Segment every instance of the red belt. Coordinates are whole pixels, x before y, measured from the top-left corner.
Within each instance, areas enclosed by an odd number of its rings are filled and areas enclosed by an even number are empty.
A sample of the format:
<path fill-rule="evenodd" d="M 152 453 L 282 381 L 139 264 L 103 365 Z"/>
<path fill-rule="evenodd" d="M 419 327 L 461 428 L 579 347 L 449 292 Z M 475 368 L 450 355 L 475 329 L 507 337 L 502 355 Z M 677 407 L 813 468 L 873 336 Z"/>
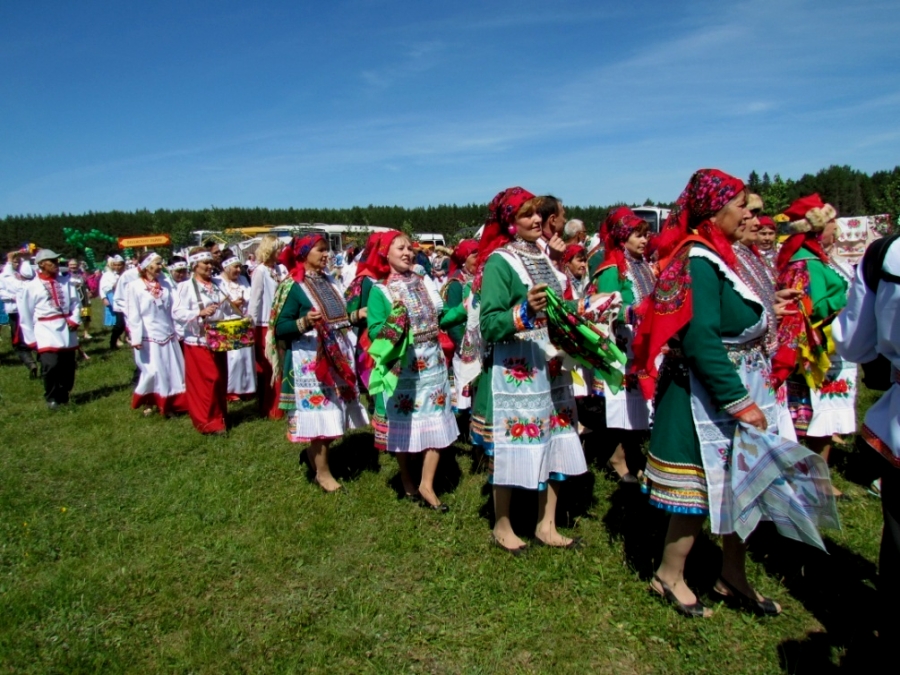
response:
<path fill-rule="evenodd" d="M 68 320 L 68 317 L 64 315 L 60 314 L 56 315 L 54 315 L 46 317 L 40 317 L 39 316 L 38 321 L 49 321 L 53 320 L 60 319 Z"/>

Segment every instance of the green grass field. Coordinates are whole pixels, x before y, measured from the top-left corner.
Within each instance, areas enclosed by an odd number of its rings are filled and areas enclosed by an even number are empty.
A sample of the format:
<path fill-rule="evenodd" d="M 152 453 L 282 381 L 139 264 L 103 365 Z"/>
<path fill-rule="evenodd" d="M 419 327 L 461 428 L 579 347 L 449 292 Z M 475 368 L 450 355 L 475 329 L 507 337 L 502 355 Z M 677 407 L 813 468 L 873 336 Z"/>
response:
<path fill-rule="evenodd" d="M 284 440 L 284 424 L 256 419 L 253 403 L 234 405 L 228 438 L 205 438 L 194 432 L 188 419 L 145 418 L 130 409 L 132 360 L 128 349 L 107 354 L 105 333 L 86 345 L 91 360 L 79 366 L 73 404 L 51 414 L 43 404 L 40 387 L 15 360 L 3 329 L 0 364 L 0 672 L 69 673 L 91 672 L 518 673 L 825 673 L 869 664 L 878 602 L 874 584 L 881 527 L 880 502 L 866 495 L 867 456 L 844 445 L 835 482 L 854 499 L 839 505 L 844 530 L 826 532 L 830 556 L 783 539 L 764 527 L 751 540 L 751 575 L 761 590 L 785 606 L 782 617 L 764 620 L 717 605 L 712 620 L 687 621 L 646 591 L 667 522 L 633 488 L 619 487 L 599 470 L 601 434 L 587 436 L 593 472 L 566 485 L 559 515 L 567 533 L 585 537 L 589 546 L 578 552 L 534 548 L 518 559 L 489 546 L 491 509 L 480 459 L 463 443 L 443 454 L 439 490 L 452 511 L 444 517 L 400 500 L 396 461 L 373 451 L 371 433 L 350 434 L 335 447 L 332 463 L 346 493 L 325 496 L 298 462 L 299 447 Z M 707 539 L 694 548 L 688 580 L 708 597 L 720 560 L 717 542 Z M 534 524 L 535 496 L 522 493 L 514 501 L 518 529 L 525 535 Z"/>

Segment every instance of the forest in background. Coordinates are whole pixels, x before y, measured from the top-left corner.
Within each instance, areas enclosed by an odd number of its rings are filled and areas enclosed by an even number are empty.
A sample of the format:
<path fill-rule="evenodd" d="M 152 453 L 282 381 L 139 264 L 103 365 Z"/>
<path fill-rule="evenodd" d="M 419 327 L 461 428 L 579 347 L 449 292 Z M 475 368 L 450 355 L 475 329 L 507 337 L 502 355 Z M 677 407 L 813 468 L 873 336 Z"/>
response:
<path fill-rule="evenodd" d="M 66 242 L 63 227 L 86 232 L 94 230 L 113 236 L 130 236 L 159 233 L 170 234 L 175 248 L 190 244 L 190 232 L 196 230 L 222 230 L 241 227 L 306 223 L 324 223 L 386 226 L 410 232 L 435 232 L 443 234 L 450 244 L 470 235 L 484 222 L 487 204 L 469 204 L 406 208 L 398 206 L 369 206 L 344 209 L 289 208 L 281 209 L 229 207 L 194 210 L 181 209 L 93 212 L 82 214 L 30 215 L 11 215 L 0 220 L 0 251 L 12 250 L 27 242 L 33 242 L 68 256 L 81 254 Z M 766 214 L 775 215 L 799 197 L 816 191 L 844 217 L 888 213 L 895 224 L 900 213 L 900 166 L 870 175 L 847 166 L 832 166 L 813 175 L 807 174 L 797 180 L 753 171 L 747 179 L 749 188 L 764 198 Z M 615 204 L 605 206 L 581 206 L 566 204 L 567 218 L 581 218 L 592 233 Z M 113 253 L 114 245 L 98 241 L 95 246 L 98 256 Z M 654 202 L 648 198 L 643 205 L 671 206 L 666 202 Z"/>

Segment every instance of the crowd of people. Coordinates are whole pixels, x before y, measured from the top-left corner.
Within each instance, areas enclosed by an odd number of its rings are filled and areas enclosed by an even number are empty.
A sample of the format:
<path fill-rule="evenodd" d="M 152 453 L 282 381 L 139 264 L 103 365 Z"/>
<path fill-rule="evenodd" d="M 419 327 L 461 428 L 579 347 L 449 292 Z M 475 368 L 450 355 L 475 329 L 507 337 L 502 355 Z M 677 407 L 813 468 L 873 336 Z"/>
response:
<path fill-rule="evenodd" d="M 228 401 L 256 397 L 261 415 L 285 424 L 287 440 L 304 445 L 317 483 L 328 494 L 343 489 L 329 467 L 329 447 L 350 430 L 371 426 L 376 449 L 396 456 L 405 499 L 437 512 L 448 512 L 433 484 L 443 450 L 463 436 L 487 456 L 494 514 L 492 544 L 517 557 L 534 545 L 573 549 L 584 543 L 557 530 L 556 504 L 566 479 L 586 472 L 585 443 L 609 447 L 608 473 L 626 489 L 643 489 L 651 505 L 671 514 L 660 563 L 650 582 L 651 590 L 687 617 L 707 617 L 712 612 L 684 582 L 685 561 L 705 522 L 723 541 L 723 564 L 713 592 L 728 603 L 760 615 L 778 615 L 782 607 L 753 588 L 745 573 L 746 541 L 760 520 L 773 521 L 781 534 L 824 548 L 819 528 L 838 526 L 835 502 L 846 497 L 831 485 L 827 465 L 833 440 L 856 433 L 857 364 L 885 357 L 889 392 L 869 411 L 861 436 L 887 460 L 880 486 L 886 521 L 881 560 L 885 589 L 897 598 L 898 586 L 885 571 L 900 559 L 897 500 L 900 441 L 896 389 L 900 344 L 893 316 L 900 306 L 900 248 L 891 244 L 882 251 L 873 280 L 835 255 L 836 211 L 814 194 L 798 200 L 783 212 L 784 235 L 740 179 L 710 168 L 693 174 L 658 236 L 628 207 L 613 208 L 592 238 L 581 220 L 567 220 L 562 200 L 514 186 L 495 195 L 479 237 L 428 254 L 399 230 L 372 234 L 363 246 L 331 255 L 326 237 L 311 232 L 286 244 L 264 235 L 249 269 L 227 248 L 196 246 L 184 259 L 145 252 L 131 265 L 112 255 L 98 285 L 113 350 L 124 340 L 133 350 L 136 369 L 132 407 L 148 414 L 188 414 L 198 433 L 227 434 Z M 24 252 L 11 253 L 0 277 L 0 294 L 17 355 L 32 377 L 42 376 L 48 408 L 66 404 L 74 383 L 80 332 L 88 339 L 89 287 L 74 260 L 61 272 L 59 255 L 44 248 L 30 261 Z M 529 538 L 514 530 L 509 510 L 514 489 L 538 492 L 537 526 Z"/>

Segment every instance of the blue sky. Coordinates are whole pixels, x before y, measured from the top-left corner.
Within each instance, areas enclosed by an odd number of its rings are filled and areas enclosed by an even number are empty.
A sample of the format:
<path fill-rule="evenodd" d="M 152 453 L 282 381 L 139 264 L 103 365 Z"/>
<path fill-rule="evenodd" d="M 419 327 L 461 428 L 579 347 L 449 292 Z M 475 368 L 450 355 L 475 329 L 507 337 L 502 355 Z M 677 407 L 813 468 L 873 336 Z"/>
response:
<path fill-rule="evenodd" d="M 578 205 L 675 199 L 694 169 L 711 166 L 745 177 L 753 168 L 796 178 L 836 163 L 871 172 L 900 165 L 900 13 L 895 2 L 831 0 L 677 1 L 516 1 L 392 2 L 379 0 L 111 2 L 30 0 L 0 2 L 0 217 L 10 214 L 205 207 L 343 207 L 372 204 L 415 206 L 488 201 L 497 191 L 515 183 Z"/>

